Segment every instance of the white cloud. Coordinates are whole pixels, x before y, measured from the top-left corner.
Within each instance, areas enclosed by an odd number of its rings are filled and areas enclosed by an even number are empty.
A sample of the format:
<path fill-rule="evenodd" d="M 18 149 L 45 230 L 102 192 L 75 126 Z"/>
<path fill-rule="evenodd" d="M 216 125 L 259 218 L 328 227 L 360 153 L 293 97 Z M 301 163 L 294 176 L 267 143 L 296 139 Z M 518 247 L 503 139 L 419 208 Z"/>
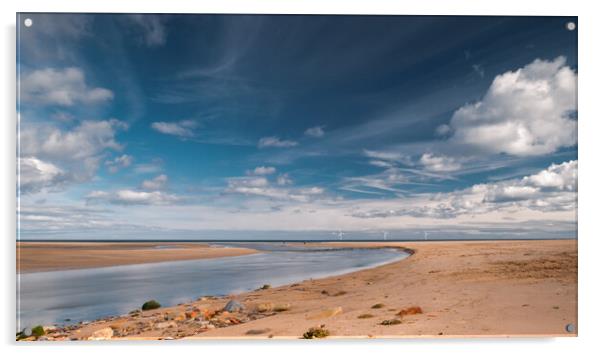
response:
<path fill-rule="evenodd" d="M 262 176 L 244 177 L 237 177 L 228 179 L 228 186 L 225 191 L 228 194 L 240 194 L 250 196 L 263 197 L 276 200 L 303 202 L 308 202 L 312 198 L 325 193 L 324 189 L 319 187 L 295 188 L 285 188 L 284 186 L 292 183 L 287 174 L 278 176 L 276 180 L 276 186 L 272 185 L 268 179 Z"/>
<path fill-rule="evenodd" d="M 567 192 L 576 196 L 577 188 L 577 168 L 578 162 L 575 160 L 558 164 L 553 164 L 548 168 L 536 174 L 525 177 L 519 180 L 514 180 L 486 185 L 486 191 L 484 200 L 490 202 L 497 202 L 520 201 L 532 199 L 544 199 L 549 196 L 555 196 L 559 193 Z"/>
<path fill-rule="evenodd" d="M 154 122 L 150 125 L 153 129 L 161 133 L 181 137 L 191 137 L 195 135 L 194 130 L 198 125 L 195 121 L 189 120 L 184 120 L 177 122 Z"/>
<path fill-rule="evenodd" d="M 569 147 L 576 144 L 577 121 L 569 115 L 576 111 L 577 74 L 565 64 L 565 57 L 560 57 L 552 61 L 538 59 L 522 68 L 515 71 L 509 71 L 496 77 L 482 100 L 475 103 L 466 105 L 455 112 L 448 128 L 438 128 L 438 132 L 451 130 L 450 142 L 468 147 L 470 152 L 503 153 L 519 156 L 541 155 L 551 153 L 562 147 Z"/>
<path fill-rule="evenodd" d="M 87 202 L 91 204 L 101 202 L 123 205 L 167 205 L 175 203 L 181 200 L 180 197 L 160 191 L 141 191 L 125 189 L 113 192 L 97 191 L 90 192 L 86 197 Z"/>
<path fill-rule="evenodd" d="M 525 178 L 524 183 L 540 188 L 554 188 L 559 190 L 574 191 L 576 192 L 577 182 L 577 168 L 578 162 L 575 160 L 556 165 L 558 164 L 552 164 L 549 168 L 538 173 Z"/>
<path fill-rule="evenodd" d="M 314 127 L 309 128 L 305 131 L 305 135 L 316 138 L 324 137 L 325 133 L 323 129 L 323 126 L 316 126 Z"/>
<path fill-rule="evenodd" d="M 442 156 L 436 156 L 430 153 L 426 153 L 421 156 L 419 161 L 424 167 L 427 171 L 442 172 L 447 172 L 459 170 L 461 168 L 461 164 L 454 159 L 450 157 Z"/>
<path fill-rule="evenodd" d="M 133 161 L 133 157 L 131 155 L 123 154 L 123 155 L 116 157 L 112 160 L 109 160 L 105 161 L 105 164 L 108 168 L 111 173 L 115 173 L 119 171 L 121 168 L 125 168 L 130 166 L 131 165 Z"/>
<path fill-rule="evenodd" d="M 78 104 L 90 104 L 102 102 L 113 99 L 113 92 L 105 88 L 93 87 L 89 87 L 86 82 L 84 73 L 80 68 L 70 67 L 71 68 L 60 69 L 46 68 L 48 69 L 37 70 L 24 74 L 20 81 L 20 87 L 21 99 L 25 102 L 29 102 L 36 104 L 66 106 L 72 106 Z"/>
<path fill-rule="evenodd" d="M 159 190 L 164 188 L 168 180 L 168 178 L 165 174 L 161 174 L 150 180 L 144 180 L 142 183 L 141 187 L 148 190 Z"/>
<path fill-rule="evenodd" d="M 289 177 L 288 173 L 283 173 L 278 176 L 276 180 L 277 185 L 283 186 L 292 184 L 293 182 L 291 178 Z"/>
<path fill-rule="evenodd" d="M 23 158 L 30 158 L 37 159 L 56 166 L 64 172 L 64 177 L 60 182 L 84 182 L 90 180 L 95 174 L 106 150 L 121 150 L 122 146 L 116 141 L 115 137 L 118 130 L 128 128 L 126 123 L 112 119 L 101 121 L 84 121 L 70 131 L 63 131 L 55 127 L 43 126 L 36 126 L 26 129 L 22 129 L 19 136 L 21 149 L 19 154 Z"/>
<path fill-rule="evenodd" d="M 386 168 L 391 168 L 395 166 L 393 163 L 385 161 L 377 160 L 371 160 L 370 159 L 369 164 L 377 167 Z"/>
<path fill-rule="evenodd" d="M 576 210 L 577 194 L 577 161 L 569 161 L 558 165 L 554 164 L 538 173 L 518 179 L 513 179 L 494 183 L 478 184 L 462 190 L 445 193 L 433 193 L 419 194 L 404 198 L 401 204 L 398 199 L 383 203 L 375 202 L 368 202 L 351 213 L 354 217 L 367 218 L 375 218 L 409 216 L 420 218 L 451 219 L 464 215 L 490 215 L 507 211 L 517 216 L 528 211 L 545 212 L 552 212 Z M 376 209 L 366 207 L 379 205 Z"/>
<path fill-rule="evenodd" d="M 58 167 L 50 163 L 42 161 L 34 157 L 28 157 L 24 158 L 19 158 L 18 161 L 20 169 L 20 191 L 22 194 L 36 192 L 48 187 L 55 187 L 61 184 L 66 178 L 65 172 Z"/>
<path fill-rule="evenodd" d="M 246 172 L 248 173 L 246 174 L 253 175 L 268 175 L 273 174 L 276 172 L 276 168 L 269 166 L 259 166 L 254 169 L 254 170 Z"/>
<path fill-rule="evenodd" d="M 228 179 L 228 184 L 230 188 L 243 187 L 264 187 L 269 184 L 268 180 L 264 177 L 236 177 Z"/>
<path fill-rule="evenodd" d="M 295 141 L 289 140 L 284 140 L 274 136 L 270 137 L 264 137 L 259 140 L 258 145 L 259 148 L 276 147 L 280 147 L 285 148 L 297 146 L 299 144 Z"/>
<path fill-rule="evenodd" d="M 130 14 L 128 17 L 140 32 L 143 42 L 150 47 L 160 46 L 165 44 L 167 37 L 167 32 L 165 27 L 166 17 L 165 15 L 141 14 Z"/>

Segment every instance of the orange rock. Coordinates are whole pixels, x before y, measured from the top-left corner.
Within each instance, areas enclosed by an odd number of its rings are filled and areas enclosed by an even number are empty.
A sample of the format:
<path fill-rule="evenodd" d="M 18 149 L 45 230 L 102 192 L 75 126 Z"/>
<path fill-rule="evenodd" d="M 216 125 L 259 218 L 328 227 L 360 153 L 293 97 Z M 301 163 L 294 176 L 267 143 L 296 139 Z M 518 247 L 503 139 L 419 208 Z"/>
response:
<path fill-rule="evenodd" d="M 198 317 L 199 316 L 199 312 L 195 311 L 188 311 L 190 312 L 186 312 L 186 318 L 189 319 L 194 319 Z"/>
<path fill-rule="evenodd" d="M 402 316 L 409 315 L 422 314 L 423 312 L 420 306 L 412 306 L 401 310 L 397 315 Z"/>

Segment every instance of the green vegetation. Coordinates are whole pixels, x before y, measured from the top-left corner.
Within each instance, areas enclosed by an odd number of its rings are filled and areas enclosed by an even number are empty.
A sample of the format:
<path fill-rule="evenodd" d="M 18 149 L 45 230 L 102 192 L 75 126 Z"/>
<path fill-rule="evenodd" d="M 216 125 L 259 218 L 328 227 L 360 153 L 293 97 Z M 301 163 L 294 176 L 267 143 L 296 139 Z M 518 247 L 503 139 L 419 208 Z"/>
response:
<path fill-rule="evenodd" d="M 317 328 L 313 327 L 303 334 L 303 338 L 306 339 L 324 338 L 330 335 L 329 331 L 322 326 L 322 327 Z"/>
<path fill-rule="evenodd" d="M 43 336 L 45 333 L 44 328 L 40 325 L 37 326 L 32 328 L 31 333 L 33 336 L 38 337 Z"/>
<path fill-rule="evenodd" d="M 152 300 L 145 302 L 141 307 L 143 311 L 157 309 L 161 307 L 160 303 L 154 300 Z"/>
<path fill-rule="evenodd" d="M 264 290 L 266 290 L 271 288 L 271 285 L 269 284 L 265 284 L 259 289 Z"/>

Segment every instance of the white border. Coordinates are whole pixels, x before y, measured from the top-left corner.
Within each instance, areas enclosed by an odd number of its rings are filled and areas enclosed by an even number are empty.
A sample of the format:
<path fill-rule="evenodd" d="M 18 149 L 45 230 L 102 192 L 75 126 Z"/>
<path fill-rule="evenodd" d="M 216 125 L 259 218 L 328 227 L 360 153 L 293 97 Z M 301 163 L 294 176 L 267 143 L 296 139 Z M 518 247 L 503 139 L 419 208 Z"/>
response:
<path fill-rule="evenodd" d="M 600 47 L 602 28 L 602 12 L 595 8 L 594 1 L 557 1 L 503 0 L 499 1 L 455 0 L 394 1 L 390 0 L 232 0 L 210 1 L 172 0 L 107 0 L 101 1 L 35 0 L 5 1 L 1 2 L 2 31 L 1 74 L 2 105 L 3 109 L 1 135 L 2 152 L 0 158 L 2 175 L 1 192 L 1 218 L 3 247 L 2 298 L 4 320 L 0 329 L 4 352 L 61 353 L 78 353 L 84 350 L 88 353 L 124 352 L 141 349 L 148 353 L 163 353 L 168 343 L 104 343 L 95 345 L 80 343 L 65 345 L 15 345 L 13 341 L 15 301 L 15 185 L 16 181 L 15 134 L 15 12 L 64 12 L 245 13 L 397 14 L 466 15 L 564 15 L 579 16 L 579 189 L 579 337 L 552 339 L 488 339 L 402 340 L 342 340 L 313 342 L 205 342 L 169 343 L 169 350 L 184 352 L 214 351 L 221 353 L 229 352 L 300 353 L 310 350 L 351 353 L 404 351 L 409 353 L 418 350 L 427 353 L 495 353 L 522 352 L 569 353 L 594 350 L 602 347 L 597 340 L 602 319 L 599 280 L 601 235 L 596 221 L 600 220 L 600 182 L 602 178 L 600 173 L 601 131 L 600 88 L 602 58 Z"/>

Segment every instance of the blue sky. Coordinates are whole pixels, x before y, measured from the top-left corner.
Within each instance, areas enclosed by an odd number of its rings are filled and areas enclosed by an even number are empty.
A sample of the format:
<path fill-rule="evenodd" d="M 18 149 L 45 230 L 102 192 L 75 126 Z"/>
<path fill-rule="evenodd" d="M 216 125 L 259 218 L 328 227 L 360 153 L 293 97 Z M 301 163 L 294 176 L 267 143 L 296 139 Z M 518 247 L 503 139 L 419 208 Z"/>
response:
<path fill-rule="evenodd" d="M 415 238 L 429 232 L 434 237 L 576 237 L 577 160 L 576 101 L 577 61 L 577 30 L 567 30 L 568 17 L 520 17 L 149 15 L 19 14 L 18 19 L 20 214 L 20 230 L 22 238 L 305 238 L 329 239 L 342 232 L 351 237 Z M 31 28 L 23 25 L 25 17 L 33 21 Z"/>

